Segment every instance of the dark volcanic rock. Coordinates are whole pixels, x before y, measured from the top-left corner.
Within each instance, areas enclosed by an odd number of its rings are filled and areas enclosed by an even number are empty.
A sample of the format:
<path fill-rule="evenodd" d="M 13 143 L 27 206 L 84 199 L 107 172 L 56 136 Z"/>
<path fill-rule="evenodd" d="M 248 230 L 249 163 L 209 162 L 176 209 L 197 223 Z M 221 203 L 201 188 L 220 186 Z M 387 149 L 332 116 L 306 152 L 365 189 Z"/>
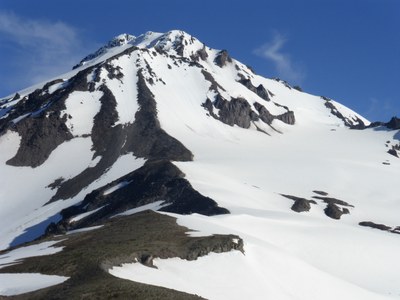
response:
<path fill-rule="evenodd" d="M 227 50 L 221 50 L 217 55 L 215 59 L 215 63 L 220 67 L 222 68 L 223 67 L 228 63 L 226 62 L 232 62 L 232 60 L 230 56 L 229 55 Z"/>
<path fill-rule="evenodd" d="M 310 202 L 308 200 L 304 199 L 297 199 L 293 205 L 292 205 L 291 209 L 294 211 L 298 212 L 309 211 L 311 208 Z"/>
<path fill-rule="evenodd" d="M 315 199 L 323 200 L 325 203 L 330 204 L 335 204 L 343 206 L 351 207 L 355 207 L 354 206 L 342 200 L 337 199 L 332 197 L 318 196 L 313 196 L 314 200 Z"/>
<path fill-rule="evenodd" d="M 285 123 L 290 125 L 294 125 L 295 123 L 295 116 L 293 111 L 289 111 L 277 116 L 276 115 L 276 119 L 280 120 Z"/>
<path fill-rule="evenodd" d="M 157 117 L 157 111 L 156 102 L 153 95 L 147 86 L 141 70 L 138 71 L 138 101 L 140 108 L 135 115 L 135 121 L 132 126 L 126 127 L 127 139 L 124 147 L 122 150 L 123 153 L 132 152 L 139 157 L 144 157 L 150 159 L 165 159 L 177 161 L 189 161 L 193 159 L 193 155 L 181 142 L 167 134 L 161 127 Z"/>
<path fill-rule="evenodd" d="M 315 190 L 314 189 L 313 193 L 323 196 L 328 196 L 328 193 L 323 191 Z"/>
<path fill-rule="evenodd" d="M 392 155 L 398 158 L 399 157 L 397 151 L 396 150 L 392 148 L 393 149 L 389 149 L 387 152 Z"/>
<path fill-rule="evenodd" d="M 68 208 L 61 212 L 62 218 L 58 225 L 61 231 L 67 229 L 72 229 L 94 225 L 118 213 L 134 208 L 158 201 L 163 201 L 165 206 L 159 210 L 176 213 L 185 214 L 197 213 L 207 215 L 216 215 L 230 213 L 227 209 L 219 207 L 215 201 L 208 197 L 206 197 L 197 192 L 184 177 L 184 174 L 174 165 L 170 161 L 149 161 L 142 167 L 105 186 L 90 193 L 85 198 L 79 205 Z M 90 211 L 102 207 L 102 209 L 79 221 L 70 223 L 69 219 L 74 216 L 86 212 Z M 113 187 L 118 187 L 114 192 L 108 192 Z"/>
<path fill-rule="evenodd" d="M 270 100 L 270 97 L 271 93 L 266 89 L 265 88 L 261 83 L 256 89 L 256 94 L 261 98 L 268 101 Z"/>
<path fill-rule="evenodd" d="M 392 228 L 383 224 L 380 224 L 369 221 L 364 221 L 359 223 L 360 226 L 369 227 L 385 231 L 388 231 L 392 229 Z"/>
<path fill-rule="evenodd" d="M 208 97 L 207 99 L 202 105 L 210 114 L 211 116 L 218 120 L 219 118 L 214 112 L 214 106 L 212 102 Z"/>
<path fill-rule="evenodd" d="M 386 126 L 390 129 L 391 129 L 395 130 L 400 129 L 400 118 L 394 117 L 387 123 L 386 122 Z"/>
<path fill-rule="evenodd" d="M 207 53 L 205 44 L 203 44 L 203 48 L 198 50 L 196 53 L 197 53 L 197 54 L 203 61 L 207 59 L 208 55 L 208 53 Z"/>
<path fill-rule="evenodd" d="M 257 120 L 257 116 L 252 110 L 249 103 L 245 99 L 241 98 L 233 98 L 229 101 L 228 101 L 218 94 L 214 103 L 215 107 L 220 110 L 219 113 L 219 118 L 222 122 L 231 126 L 236 125 L 243 128 L 249 128 L 251 121 Z"/>
<path fill-rule="evenodd" d="M 222 91 L 226 91 L 225 90 L 221 85 L 219 85 L 211 74 L 203 69 L 202 68 L 201 72 L 206 80 L 210 82 L 211 84 L 210 88 L 209 89 L 218 93 L 218 88 L 222 90 Z"/>
<path fill-rule="evenodd" d="M 317 203 L 313 200 L 307 200 L 307 199 L 291 195 L 282 194 L 280 195 L 291 200 L 295 201 L 291 208 L 293 211 L 298 212 L 309 211 L 311 208 L 311 203 L 314 204 L 316 204 Z"/>
<path fill-rule="evenodd" d="M 330 202 L 324 210 L 325 214 L 329 217 L 335 219 L 340 219 L 341 217 L 344 213 L 336 204 L 331 203 Z"/>
<path fill-rule="evenodd" d="M 290 110 L 285 113 L 277 116 L 272 115 L 265 106 L 257 102 L 254 103 L 254 106 L 258 112 L 252 110 L 252 108 L 247 100 L 242 98 L 233 98 L 229 101 L 225 99 L 218 93 L 215 97 L 214 103 L 209 98 L 201 105 L 208 110 L 211 116 L 230 126 L 236 125 L 243 128 L 249 128 L 252 122 L 260 120 L 269 125 L 270 125 L 275 118 L 291 125 L 295 123 L 294 113 Z M 218 115 L 214 112 L 214 108 L 219 109 Z M 216 93 L 217 91 L 216 86 L 214 86 Z M 256 127 L 261 131 L 258 127 Z"/>
<path fill-rule="evenodd" d="M 14 157 L 7 161 L 7 164 L 15 166 L 30 166 L 34 168 L 44 163 L 55 148 L 64 142 L 72 138 L 72 135 L 65 124 L 66 119 L 66 115 L 62 118 L 60 118 L 59 114 L 55 112 L 48 115 L 42 115 L 36 118 L 27 118 L 16 125 L 15 129 L 21 136 L 21 141 L 19 149 Z"/>
<path fill-rule="evenodd" d="M 254 106 L 257 110 L 260 118 L 264 123 L 271 124 L 274 119 L 277 119 L 287 124 L 291 125 L 295 124 L 295 117 L 294 112 L 290 111 L 288 111 L 282 114 L 277 116 L 273 115 L 268 111 L 266 107 L 256 102 L 255 101 Z"/>
<path fill-rule="evenodd" d="M 330 110 L 332 114 L 342 120 L 346 126 L 352 129 L 365 129 L 366 127 L 365 123 L 360 119 L 357 116 L 353 117 L 353 120 L 349 120 L 348 118 L 344 117 L 342 113 L 340 113 L 331 101 L 330 99 L 322 96 L 321 98 L 325 100 L 325 106 Z"/>
<path fill-rule="evenodd" d="M 200 59 L 204 61 L 207 59 L 208 55 L 207 50 L 206 52 L 206 47 L 203 43 L 203 48 L 200 49 L 196 51 L 196 53 L 191 55 L 190 57 L 192 61 L 196 62 L 200 61 L 198 60 Z M 201 65 L 200 66 L 201 68 Z"/>
<path fill-rule="evenodd" d="M 266 107 L 256 102 L 255 101 L 254 106 L 257 110 L 259 114 L 260 119 L 265 123 L 269 124 L 273 123 L 272 122 L 275 118 L 275 116 L 270 113 L 266 108 Z"/>
<path fill-rule="evenodd" d="M 251 91 L 255 93 L 261 98 L 267 101 L 270 101 L 269 94 L 270 94 L 261 83 L 258 87 L 255 87 L 252 83 L 250 79 L 242 78 L 239 82 L 249 89 Z"/>
<path fill-rule="evenodd" d="M 350 212 L 348 208 L 342 208 L 343 215 L 344 214 L 350 214 Z"/>

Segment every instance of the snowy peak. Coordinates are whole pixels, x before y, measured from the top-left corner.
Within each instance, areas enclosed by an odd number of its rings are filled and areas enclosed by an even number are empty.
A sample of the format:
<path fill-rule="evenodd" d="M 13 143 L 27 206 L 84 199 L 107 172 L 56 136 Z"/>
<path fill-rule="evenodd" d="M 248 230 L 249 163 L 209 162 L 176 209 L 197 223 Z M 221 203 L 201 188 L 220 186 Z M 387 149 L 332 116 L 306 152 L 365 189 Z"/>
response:
<path fill-rule="evenodd" d="M 95 52 L 83 58 L 79 64 L 73 67 L 73 69 L 80 67 L 84 65 L 88 62 L 107 53 L 109 49 L 110 49 L 123 46 L 134 41 L 135 41 L 136 37 L 132 35 L 124 33 L 117 36 L 112 39 L 103 46 L 101 47 Z"/>
<path fill-rule="evenodd" d="M 398 179 L 400 175 L 400 119 L 394 118 L 388 123 L 368 125 L 369 121 L 332 99 L 308 94 L 282 81 L 264 78 L 230 56 L 226 50 L 214 50 L 184 31 L 174 30 L 166 33 L 148 32 L 137 37 L 127 34 L 117 36 L 82 61 L 77 68 L 44 84 L 39 84 L 0 101 L 0 250 L 20 245 L 41 237 L 49 241 L 59 239 L 59 251 L 52 257 L 20 261 L 20 248 L 10 252 L 0 252 L 0 294 L 11 287 L 3 279 L 9 273 L 37 272 L 70 277 L 68 282 L 21 297 L 28 299 L 78 298 L 84 293 L 101 299 L 106 293 L 127 299 L 150 295 L 154 298 L 191 299 L 188 295 L 165 297 L 166 288 L 156 292 L 154 285 L 163 285 L 165 277 L 172 280 L 165 287 L 216 299 L 268 298 L 310 300 L 317 296 L 322 299 L 388 299 L 386 295 L 400 295 L 398 250 L 400 246 Z M 144 280 L 148 285 L 121 283 L 121 264 L 135 262 L 133 267 L 149 273 Z M 185 228 L 177 228 L 176 220 L 148 209 L 172 213 Z M 193 262 L 206 254 L 200 268 Z M 165 267 L 162 258 L 170 258 L 171 267 Z M 139 281 L 139 272 L 126 278 Z M 185 274 L 186 285 L 176 275 Z M 121 286 L 129 287 L 125 294 L 121 293 Z M 18 274 L 21 286 L 27 284 Z M 143 292 L 142 288 L 150 288 L 152 293 Z"/>
<path fill-rule="evenodd" d="M 154 48 L 155 50 L 167 52 L 167 53 L 188 58 L 196 56 L 200 56 L 203 60 L 208 56 L 205 45 L 199 41 L 199 40 L 185 32 L 180 30 L 173 30 L 166 33 L 161 33 L 149 31 L 136 37 L 129 34 L 121 34 L 115 37 L 97 50 L 97 51 L 85 57 L 78 65 L 74 66 L 74 69 L 88 64 L 89 62 L 96 63 L 111 57 L 125 50 L 129 47 L 136 47 L 142 49 L 147 49 Z"/>
<path fill-rule="evenodd" d="M 136 39 L 136 37 L 132 35 L 124 33 L 125 34 L 121 34 L 113 38 L 113 39 L 109 41 L 105 47 L 111 48 L 114 47 L 124 45 Z"/>

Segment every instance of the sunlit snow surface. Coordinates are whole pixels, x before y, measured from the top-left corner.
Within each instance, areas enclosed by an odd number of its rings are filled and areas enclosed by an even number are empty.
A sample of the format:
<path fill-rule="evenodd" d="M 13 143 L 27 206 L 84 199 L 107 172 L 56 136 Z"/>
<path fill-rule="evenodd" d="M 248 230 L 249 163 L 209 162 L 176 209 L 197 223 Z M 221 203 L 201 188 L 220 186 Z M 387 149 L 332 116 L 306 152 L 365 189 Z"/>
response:
<path fill-rule="evenodd" d="M 14 274 L 0 274 L 0 295 L 5 296 L 17 295 L 29 292 L 48 287 L 58 284 L 62 283 L 68 279 L 68 277 L 53 275 L 46 275 L 38 273 L 18 273 Z"/>
<path fill-rule="evenodd" d="M 5 273 L 0 275 L 0 296 L 5 296 L 16 295 L 28 292 L 47 287 L 61 283 L 67 280 L 70 277 L 51 275 L 47 275 L 36 273 L 17 273 L 15 274 Z M 10 265 L 17 264 L 21 262 L 25 258 L 36 256 L 50 255 L 62 251 L 62 247 L 54 247 L 52 246 L 60 241 L 50 241 L 34 245 L 22 247 L 11 251 L 6 254 L 0 256 L 0 269 Z"/>
<path fill-rule="evenodd" d="M 7 253 L 0 256 L 0 269 L 5 267 L 11 265 L 19 263 L 22 259 L 30 257 L 39 256 L 50 255 L 62 251 L 63 247 L 52 247 L 60 241 L 50 241 L 44 242 L 39 244 L 21 247 L 13 250 Z"/>

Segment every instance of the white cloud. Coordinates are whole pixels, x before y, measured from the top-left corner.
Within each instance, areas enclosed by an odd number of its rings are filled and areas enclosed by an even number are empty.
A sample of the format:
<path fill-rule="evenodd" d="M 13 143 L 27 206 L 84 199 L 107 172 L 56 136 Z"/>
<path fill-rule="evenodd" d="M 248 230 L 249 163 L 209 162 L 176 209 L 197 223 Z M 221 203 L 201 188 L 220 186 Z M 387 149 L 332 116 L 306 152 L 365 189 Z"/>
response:
<path fill-rule="evenodd" d="M 366 103 L 365 101 L 365 108 L 363 113 L 366 117 L 372 121 L 382 121 L 386 122 L 398 112 L 400 108 L 400 106 L 397 101 L 393 101 L 393 99 L 389 99 L 387 98 L 383 99 L 379 99 L 375 97 L 370 97 Z"/>
<path fill-rule="evenodd" d="M 303 81 L 305 77 L 305 73 L 303 69 L 299 66 L 294 64 L 289 54 L 282 52 L 284 46 L 287 42 L 287 39 L 282 35 L 275 31 L 272 41 L 266 43 L 262 46 L 256 49 L 254 53 L 268 60 L 273 63 L 280 78 L 287 81 L 294 83 L 299 84 Z"/>
<path fill-rule="evenodd" d="M 77 29 L 65 23 L 59 21 L 53 22 L 46 20 L 40 20 L 23 18 L 13 13 L 0 11 L 0 42 L 3 48 L 2 51 L 4 53 L 0 59 L 2 65 L 8 65 L 7 59 L 12 59 L 14 67 L 7 72 L 7 78 L 3 72 L 7 71 L 3 68 L 1 76 L 7 81 L 7 84 L 13 88 L 23 88 L 61 74 L 67 71 L 82 58 L 82 55 L 86 52 L 79 38 Z"/>

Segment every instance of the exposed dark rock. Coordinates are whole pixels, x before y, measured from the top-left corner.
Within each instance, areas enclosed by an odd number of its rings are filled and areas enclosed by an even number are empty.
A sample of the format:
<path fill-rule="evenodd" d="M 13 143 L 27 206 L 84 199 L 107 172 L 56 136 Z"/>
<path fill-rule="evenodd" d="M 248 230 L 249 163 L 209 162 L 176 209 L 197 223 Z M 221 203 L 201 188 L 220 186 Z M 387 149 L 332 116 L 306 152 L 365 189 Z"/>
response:
<path fill-rule="evenodd" d="M 7 164 L 15 166 L 29 166 L 34 168 L 45 162 L 55 148 L 64 142 L 71 139 L 73 137 L 65 124 L 66 116 L 60 117 L 60 113 L 55 111 L 46 115 L 43 114 L 35 118 L 27 118 L 15 125 L 14 129 L 20 134 L 21 138 L 20 146 L 15 156 L 7 161 Z"/>
<path fill-rule="evenodd" d="M 44 85 L 43 90 L 44 91 L 48 90 L 49 87 L 55 84 L 64 82 L 64 80 L 60 79 L 55 79 L 57 80 L 53 80 L 49 82 L 48 82 Z"/>
<path fill-rule="evenodd" d="M 275 118 L 275 116 L 270 113 L 266 108 L 266 107 L 262 105 L 255 101 L 254 106 L 257 110 L 259 114 L 260 119 L 265 123 L 269 124 L 273 123 L 272 122 Z"/>
<path fill-rule="evenodd" d="M 268 90 L 266 90 L 264 86 L 261 84 L 257 87 L 255 87 L 252 83 L 250 79 L 242 78 L 242 79 L 238 81 L 245 86 L 251 91 L 255 93 L 261 98 L 267 101 L 270 101 L 269 94 L 270 94 Z"/>
<path fill-rule="evenodd" d="M 400 118 L 395 117 L 391 117 L 393 118 L 387 123 L 386 122 L 386 126 L 390 129 L 391 129 L 395 130 L 400 129 Z"/>
<path fill-rule="evenodd" d="M 313 198 L 323 200 L 327 205 L 324 211 L 327 216 L 334 219 L 339 219 L 344 214 L 349 214 L 350 212 L 348 208 L 340 208 L 338 205 L 353 207 L 353 206 L 341 200 L 333 198 L 318 196 L 313 196 Z M 300 197 L 289 195 L 282 194 L 280 195 L 296 202 L 291 206 L 291 209 L 297 212 L 308 211 L 310 210 L 311 206 L 310 204 L 318 204 L 314 200 L 310 200 Z M 328 194 L 321 191 L 313 191 L 314 193 L 321 194 Z"/>
<path fill-rule="evenodd" d="M 323 196 L 327 196 L 329 194 L 327 192 L 316 190 L 314 190 L 313 193 Z"/>
<path fill-rule="evenodd" d="M 290 125 L 294 125 L 295 123 L 295 116 L 293 111 L 289 111 L 277 116 L 276 115 L 276 119 L 280 120 L 285 123 Z"/>
<path fill-rule="evenodd" d="M 273 80 L 274 80 L 281 83 L 286 87 L 289 89 L 292 89 L 292 86 L 286 81 L 279 78 L 273 78 Z"/>
<path fill-rule="evenodd" d="M 374 121 L 376 122 L 371 122 L 370 125 L 367 126 L 367 128 L 374 128 L 382 126 L 386 126 L 386 123 L 379 121 Z"/>
<path fill-rule="evenodd" d="M 53 190 L 60 187 L 62 182 L 65 180 L 63 177 L 60 177 L 56 179 L 55 178 L 54 182 L 51 183 L 46 187 L 51 189 Z"/>
<path fill-rule="evenodd" d="M 193 155 L 181 142 L 167 134 L 161 127 L 157 117 L 157 111 L 156 102 L 153 95 L 147 86 L 141 70 L 138 71 L 138 103 L 140 108 L 135 115 L 135 121 L 132 126 L 126 127 L 127 137 L 126 143 L 122 150 L 123 153 L 132 152 L 139 157 L 144 157 L 150 159 L 165 159 L 177 161 L 189 161 L 193 159 Z"/>
<path fill-rule="evenodd" d="M 258 119 L 256 114 L 252 110 L 250 105 L 245 99 L 241 98 L 233 98 L 229 101 L 228 101 L 218 94 L 214 103 L 214 105 L 219 111 L 219 118 L 222 122 L 231 126 L 236 125 L 243 128 L 250 128 L 250 122 Z"/>
<path fill-rule="evenodd" d="M 324 210 L 325 214 L 329 217 L 335 219 L 340 219 L 341 217 L 344 213 L 337 205 L 333 203 L 329 203 L 325 209 Z"/>
<path fill-rule="evenodd" d="M 208 53 L 207 53 L 205 44 L 203 44 L 203 48 L 198 50 L 197 52 L 196 52 L 199 57 L 204 61 L 207 59 L 208 55 Z"/>
<path fill-rule="evenodd" d="M 220 84 L 216 82 L 213 76 L 208 72 L 203 69 L 202 68 L 201 72 L 206 80 L 210 82 L 211 84 L 211 85 L 209 89 L 218 93 L 218 88 L 223 91 L 225 91 L 225 90 Z"/>
<path fill-rule="evenodd" d="M 333 100 L 328 97 L 324 96 L 320 96 L 323 100 L 328 101 L 330 101 Z"/>
<path fill-rule="evenodd" d="M 307 199 L 291 195 L 282 194 L 280 195 L 291 200 L 295 201 L 291 208 L 293 211 L 298 212 L 308 211 L 311 209 L 311 205 L 309 204 L 315 204 L 317 203 L 313 200 L 307 200 Z"/>
<path fill-rule="evenodd" d="M 329 204 L 335 204 L 343 206 L 351 207 L 355 207 L 354 206 L 342 200 L 337 199 L 332 197 L 318 196 L 312 196 L 312 198 L 322 200 L 326 203 Z"/>
<path fill-rule="evenodd" d="M 19 93 L 16 93 L 12 99 L 10 100 L 12 101 L 17 100 L 21 97 Z"/>
<path fill-rule="evenodd" d="M 298 212 L 309 211 L 311 208 L 310 202 L 308 200 L 304 199 L 297 199 L 293 205 L 292 205 L 291 209 L 294 211 Z"/>
<path fill-rule="evenodd" d="M 219 235 L 213 235 L 208 239 L 206 243 L 202 240 L 198 240 L 192 243 L 189 248 L 189 252 L 184 259 L 191 260 L 195 260 L 212 252 L 217 253 L 221 253 L 228 252 L 234 250 L 238 250 L 244 253 L 243 240 L 237 237 L 231 235 L 230 240 L 223 238 L 225 236 Z"/>
<path fill-rule="evenodd" d="M 268 100 L 266 101 L 270 100 L 270 96 L 274 95 L 266 89 L 265 88 L 261 83 L 256 89 L 256 94 L 263 99 Z"/>
<path fill-rule="evenodd" d="M 219 94 L 217 94 L 213 103 L 209 98 L 201 105 L 208 110 L 211 116 L 231 126 L 236 125 L 243 128 L 249 128 L 251 123 L 260 119 L 266 124 L 270 125 L 274 119 L 277 119 L 288 124 L 294 124 L 295 120 L 294 113 L 290 111 L 277 116 L 272 115 L 262 104 L 255 102 L 254 106 L 258 112 L 253 111 L 247 100 L 242 98 L 233 98 L 229 101 L 225 99 Z M 213 108 L 219 109 L 218 116 L 215 114 Z M 256 126 L 258 130 L 263 131 Z"/>
<path fill-rule="evenodd" d="M 121 126 L 116 127 L 118 128 L 113 129 L 113 125 L 118 121 L 118 112 L 116 111 L 117 101 L 112 93 L 105 85 L 101 85 L 99 89 L 103 94 L 99 100 L 101 104 L 101 107 L 98 113 L 95 115 L 91 134 L 91 138 L 93 143 L 93 149 L 95 152 L 95 157 L 97 156 L 104 155 L 109 147 L 110 143 L 115 143 L 116 135 L 117 131 L 121 131 Z"/>
<path fill-rule="evenodd" d="M 395 233 L 400 234 L 400 226 L 398 226 L 396 227 L 390 231 L 393 233 Z"/>
<path fill-rule="evenodd" d="M 297 86 L 293 86 L 293 89 L 297 90 L 301 92 L 303 92 L 302 88 L 300 86 L 296 85 Z"/>
<path fill-rule="evenodd" d="M 179 56 L 183 56 L 183 52 L 185 47 L 186 44 L 187 46 L 187 41 L 185 44 L 183 43 L 184 39 L 184 35 L 180 35 L 182 36 L 177 37 L 174 42 L 173 44 L 176 52 Z"/>
<path fill-rule="evenodd" d="M 219 118 L 214 112 L 214 106 L 212 102 L 208 97 L 207 99 L 202 105 L 207 111 L 208 109 L 209 115 L 218 120 L 219 120 Z"/>
<path fill-rule="evenodd" d="M 153 255 L 146 254 L 142 254 L 139 258 L 139 262 L 144 265 L 148 267 L 156 268 L 153 263 L 153 259 L 154 259 Z"/>
<path fill-rule="evenodd" d="M 254 68 L 252 66 L 248 65 L 245 66 L 248 68 L 254 75 L 255 73 Z"/>
<path fill-rule="evenodd" d="M 121 67 L 119 66 L 116 67 L 114 66 L 109 62 L 108 62 L 101 66 L 107 70 L 107 77 L 110 79 L 116 79 L 120 80 L 122 79 L 124 75 L 121 71 Z"/>
<path fill-rule="evenodd" d="M 277 119 L 287 124 L 291 125 L 295 124 L 295 117 L 293 112 L 292 111 L 288 111 L 280 115 L 276 116 L 271 114 L 266 108 L 266 107 L 256 102 L 255 104 L 254 102 L 254 107 L 256 108 L 259 113 L 259 116 L 262 121 L 268 124 L 271 124 L 274 119 Z"/>
<path fill-rule="evenodd" d="M 390 231 L 392 228 L 389 226 L 382 224 L 375 223 L 370 221 L 364 221 L 359 223 L 360 226 L 369 227 L 385 231 Z"/>
<path fill-rule="evenodd" d="M 399 157 L 397 152 L 393 147 L 391 150 L 390 148 L 387 152 L 392 155 L 398 158 Z"/>
<path fill-rule="evenodd" d="M 184 177 L 184 174 L 174 165 L 168 161 L 147 161 L 144 166 L 99 189 L 95 190 L 86 196 L 79 205 L 70 207 L 61 212 L 62 220 L 57 224 L 61 231 L 67 229 L 69 230 L 94 225 L 114 215 L 125 211 L 134 208 L 158 201 L 163 201 L 165 206 L 160 209 L 163 211 L 185 214 L 197 213 L 207 215 L 216 215 L 230 213 L 224 208 L 219 207 L 215 201 L 198 193 Z M 103 206 L 103 208 L 88 216 L 78 221 L 71 223 L 69 222 L 70 218 L 76 215 L 94 210 Z M 116 186 L 120 187 L 111 193 L 107 191 Z"/>
<path fill-rule="evenodd" d="M 323 96 L 320 97 L 326 100 L 325 105 L 330 110 L 332 114 L 340 119 L 344 122 L 344 125 L 352 129 L 365 129 L 366 127 L 365 123 L 359 118 L 355 115 L 352 120 L 349 119 L 343 116 L 341 112 L 339 112 L 330 99 Z"/>
<path fill-rule="evenodd" d="M 227 62 L 231 63 L 232 61 L 231 57 L 229 55 L 227 50 L 221 50 L 217 55 L 214 62 L 220 67 L 222 68 L 223 67 L 227 64 Z"/>
<path fill-rule="evenodd" d="M 200 59 L 204 61 L 207 59 L 208 55 L 205 45 L 203 43 L 203 48 L 200 49 L 196 51 L 196 53 L 191 55 L 190 57 L 192 61 L 198 62 L 199 60 Z"/>

